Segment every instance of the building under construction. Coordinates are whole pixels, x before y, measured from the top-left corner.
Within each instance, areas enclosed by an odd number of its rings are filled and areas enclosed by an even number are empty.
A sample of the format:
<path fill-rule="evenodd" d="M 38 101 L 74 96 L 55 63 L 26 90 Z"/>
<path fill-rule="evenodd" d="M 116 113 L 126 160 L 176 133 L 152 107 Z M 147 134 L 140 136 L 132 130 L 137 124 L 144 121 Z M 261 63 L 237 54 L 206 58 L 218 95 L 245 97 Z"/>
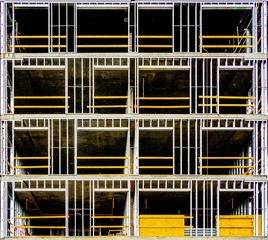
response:
<path fill-rule="evenodd" d="M 268 149 L 267 38 L 267 0 L 90 0 L 0 0 L 1 7 L 0 124 L 0 151 L 1 191 L 0 238 L 48 238 L 110 236 L 114 239 L 120 236 L 139 237 L 234 237 L 265 238 L 268 234 Z"/>

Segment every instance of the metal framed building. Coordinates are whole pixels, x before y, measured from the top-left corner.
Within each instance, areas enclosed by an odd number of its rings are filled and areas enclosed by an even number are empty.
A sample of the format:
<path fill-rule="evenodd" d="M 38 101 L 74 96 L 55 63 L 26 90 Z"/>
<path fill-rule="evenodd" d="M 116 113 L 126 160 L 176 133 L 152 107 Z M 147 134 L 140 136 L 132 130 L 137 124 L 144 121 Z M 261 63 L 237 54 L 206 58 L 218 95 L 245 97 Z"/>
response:
<path fill-rule="evenodd" d="M 220 237 L 265 238 L 268 234 L 268 191 L 267 120 L 268 110 L 267 77 L 268 73 L 267 62 L 267 0 L 213 0 L 209 1 L 189 0 L 95 0 L 91 1 L 81 0 L 0 0 L 1 27 L 0 102 L 0 149 L 1 195 L 0 238 L 94 237 L 100 236 L 123 237 Z"/>

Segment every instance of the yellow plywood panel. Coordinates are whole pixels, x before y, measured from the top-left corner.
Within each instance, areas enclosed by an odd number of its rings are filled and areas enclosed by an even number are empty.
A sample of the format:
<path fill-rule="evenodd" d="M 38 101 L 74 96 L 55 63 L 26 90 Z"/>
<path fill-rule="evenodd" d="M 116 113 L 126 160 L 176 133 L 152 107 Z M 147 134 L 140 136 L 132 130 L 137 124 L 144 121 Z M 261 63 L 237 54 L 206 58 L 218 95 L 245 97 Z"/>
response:
<path fill-rule="evenodd" d="M 157 218 L 165 219 L 163 218 L 168 219 L 183 219 L 188 218 L 184 215 L 175 215 L 169 214 L 167 215 L 139 215 L 139 218 L 142 219 L 159 219 Z"/>
<path fill-rule="evenodd" d="M 140 215 L 140 236 L 145 236 L 166 237 L 173 237 L 184 236 L 185 220 L 185 216 L 183 215 Z"/>
<path fill-rule="evenodd" d="M 140 228 L 140 236 L 143 237 L 179 237 L 184 236 L 184 228 Z"/>
<path fill-rule="evenodd" d="M 254 236 L 254 215 L 240 215 L 242 216 L 236 215 L 226 215 L 222 216 L 216 217 L 217 221 L 217 225 L 219 228 L 219 236 L 223 237 L 234 236 L 247 237 Z M 261 236 L 262 232 L 262 218 L 260 214 L 258 217 L 258 235 Z"/>
<path fill-rule="evenodd" d="M 220 219 L 239 219 L 237 218 L 242 219 L 251 219 L 255 216 L 251 215 L 220 215 Z"/>
<path fill-rule="evenodd" d="M 160 219 L 140 219 L 140 226 L 145 227 L 169 227 L 184 226 L 184 219 L 162 219 L 158 218 Z"/>
<path fill-rule="evenodd" d="M 220 236 L 223 237 L 233 236 L 234 238 L 234 236 L 241 237 L 246 237 L 253 236 L 253 229 L 249 228 L 228 228 L 224 229 L 224 228 L 222 229 L 221 227 L 220 232 Z"/>
<path fill-rule="evenodd" d="M 220 219 L 220 225 L 218 226 L 223 227 L 247 227 L 252 226 L 253 228 L 254 223 L 253 219 L 241 219 L 237 218 L 239 219 Z"/>
<path fill-rule="evenodd" d="M 258 218 L 258 236 L 262 236 L 262 215 L 259 215 Z"/>

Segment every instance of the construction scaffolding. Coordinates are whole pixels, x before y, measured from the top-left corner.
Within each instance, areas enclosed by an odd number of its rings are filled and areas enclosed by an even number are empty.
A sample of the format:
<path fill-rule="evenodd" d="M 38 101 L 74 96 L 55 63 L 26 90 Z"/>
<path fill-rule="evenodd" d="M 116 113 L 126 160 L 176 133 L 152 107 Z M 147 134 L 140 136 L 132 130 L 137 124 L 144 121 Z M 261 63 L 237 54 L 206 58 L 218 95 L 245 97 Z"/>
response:
<path fill-rule="evenodd" d="M 0 210 L 0 238 L 45 238 L 109 236 L 115 238 L 120 236 L 137 237 L 174 237 L 178 238 L 193 237 L 266 237 L 268 233 L 268 101 L 267 83 L 268 75 L 267 0 L 215 0 L 211 1 L 187 0 L 150 0 L 96 0 L 92 1 L 72 0 L 58 1 L 0 0 L 1 25 L 0 92 L 0 173 L 1 193 Z"/>

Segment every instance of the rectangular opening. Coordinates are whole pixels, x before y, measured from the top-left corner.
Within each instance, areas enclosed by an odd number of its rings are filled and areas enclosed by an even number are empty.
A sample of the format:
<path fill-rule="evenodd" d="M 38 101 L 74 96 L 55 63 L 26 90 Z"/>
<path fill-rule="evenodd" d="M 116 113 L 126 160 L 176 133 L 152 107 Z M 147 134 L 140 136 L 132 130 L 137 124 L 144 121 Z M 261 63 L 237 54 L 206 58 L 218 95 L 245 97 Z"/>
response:
<path fill-rule="evenodd" d="M 219 104 L 220 112 L 218 113 L 225 114 L 240 114 L 253 113 L 255 100 L 253 95 L 252 82 L 252 77 L 253 75 L 252 70 L 242 69 L 230 69 L 228 70 L 220 69 L 219 74 L 219 78 L 220 84 L 219 89 L 220 95 Z"/>
<path fill-rule="evenodd" d="M 128 52 L 129 45 L 128 24 L 128 12 L 127 8 L 125 9 L 85 9 L 81 8 L 77 10 L 77 51 L 80 52 Z"/>
<path fill-rule="evenodd" d="M 128 172 L 129 166 L 129 156 L 125 156 L 128 151 L 127 146 L 127 131 L 103 131 L 99 130 L 93 131 L 84 131 L 80 130 L 77 134 L 77 170 L 78 174 L 123 174 Z"/>
<path fill-rule="evenodd" d="M 190 194 L 187 192 L 177 192 L 140 192 L 139 203 L 139 236 L 144 237 L 181 237 L 185 236 L 185 230 L 190 228 L 190 216 L 189 218 L 190 210 L 190 203 L 189 205 Z"/>
<path fill-rule="evenodd" d="M 18 204 L 15 204 L 15 208 L 14 225 L 14 235 L 23 237 L 27 238 L 27 236 L 35 237 L 56 236 L 65 236 L 66 227 L 65 225 L 66 221 L 65 212 L 65 196 L 63 192 L 51 191 L 48 190 L 44 191 L 21 191 L 16 193 L 16 200 Z"/>
<path fill-rule="evenodd" d="M 65 102 L 66 98 L 65 93 L 65 69 L 60 70 L 56 68 L 51 67 L 41 68 L 26 68 L 20 67 L 22 68 L 15 68 L 14 79 L 14 87 L 15 113 L 21 114 L 25 114 L 32 113 L 30 114 L 45 113 L 65 113 Z"/>
<path fill-rule="evenodd" d="M 48 174 L 50 166 L 49 164 L 50 160 L 50 156 L 48 151 L 48 131 L 44 131 L 36 129 L 32 131 L 28 130 L 15 131 L 15 146 L 14 167 L 13 165 L 14 170 L 14 174 L 18 175 L 23 174 Z"/>
<path fill-rule="evenodd" d="M 247 131 L 239 130 L 233 131 L 231 130 L 227 131 L 221 130 L 223 131 L 202 131 L 202 156 L 198 156 L 199 166 L 199 170 L 201 174 L 218 175 L 252 175 L 254 171 L 254 161 L 253 150 L 251 145 L 252 131 Z"/>
<path fill-rule="evenodd" d="M 237 191 L 230 191 L 232 192 L 224 191 L 220 191 L 220 215 L 216 216 L 217 232 L 220 237 L 228 237 L 232 236 L 243 237 L 251 237 L 256 236 L 255 231 L 257 232 L 257 236 L 261 235 L 262 227 L 262 219 L 261 215 L 254 216 L 252 211 L 253 207 L 253 201 L 252 203 L 253 193 L 251 192 L 241 192 Z M 258 221 L 257 229 L 255 230 L 256 218 Z"/>
<path fill-rule="evenodd" d="M 94 108 L 94 113 L 102 113 L 111 114 L 120 113 L 122 114 L 128 112 L 127 110 L 130 106 L 130 93 L 128 92 L 129 88 L 128 83 L 128 70 L 117 70 L 107 69 L 96 69 L 94 73 L 94 92 L 93 94 L 94 106 L 87 106 L 90 108 Z"/>
<path fill-rule="evenodd" d="M 237 52 L 241 53 L 246 52 L 253 52 L 253 39 L 257 36 L 253 36 L 252 15 L 252 9 L 249 10 L 237 7 L 238 8 L 231 8 L 219 9 L 219 11 L 216 7 L 213 9 L 203 9 L 202 14 L 202 36 L 200 36 L 202 43 L 202 52 Z"/>
<path fill-rule="evenodd" d="M 173 38 L 172 33 L 172 9 L 163 9 L 159 10 L 155 9 L 139 9 L 138 16 L 139 23 L 138 36 L 137 35 L 138 41 L 138 46 L 139 52 L 172 52 L 173 48 L 172 39 Z"/>
<path fill-rule="evenodd" d="M 190 107 L 189 82 L 189 69 L 182 69 L 178 70 L 170 68 L 161 67 L 157 68 L 143 67 L 139 71 L 139 100 L 138 98 L 139 104 L 138 105 L 139 113 L 175 113 L 182 114 L 189 113 Z"/>
<path fill-rule="evenodd" d="M 127 214 L 126 207 L 127 209 L 127 192 L 113 192 L 112 190 L 109 192 L 95 192 L 95 214 L 92 220 L 95 223 L 93 228 L 95 236 L 124 236 L 128 231 L 130 218 Z"/>
<path fill-rule="evenodd" d="M 140 130 L 139 135 L 139 174 L 173 174 L 173 148 L 172 131 L 161 131 L 153 130 L 155 131 L 145 130 Z"/>
<path fill-rule="evenodd" d="M 15 8 L 14 21 L 14 37 L 12 32 L 8 33 L 12 42 L 14 42 L 14 45 L 12 44 L 9 46 L 10 50 L 14 47 L 16 52 L 25 53 L 48 52 L 49 43 L 48 22 L 49 22 L 48 17 L 48 7 L 31 8 L 25 7 L 21 7 L 19 8 Z M 52 37 L 58 37 L 57 35 Z"/>

